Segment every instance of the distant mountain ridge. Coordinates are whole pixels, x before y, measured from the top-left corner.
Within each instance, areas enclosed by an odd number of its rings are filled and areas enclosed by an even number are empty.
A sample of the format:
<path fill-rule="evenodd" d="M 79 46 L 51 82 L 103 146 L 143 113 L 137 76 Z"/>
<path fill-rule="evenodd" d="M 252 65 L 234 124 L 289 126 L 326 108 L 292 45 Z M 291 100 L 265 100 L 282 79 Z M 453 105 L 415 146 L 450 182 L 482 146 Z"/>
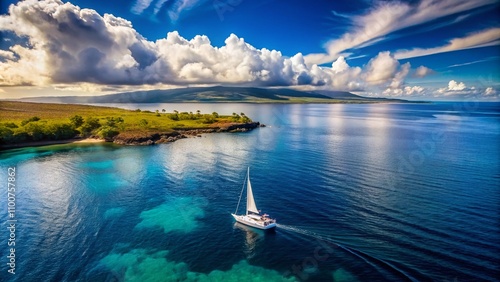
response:
<path fill-rule="evenodd" d="M 390 100 L 378 98 L 368 98 L 356 95 L 348 92 L 338 91 L 311 91 L 309 92 L 283 88 L 228 87 L 223 86 L 215 86 L 211 87 L 195 87 L 161 90 L 137 91 L 120 93 L 97 96 L 73 96 L 51 97 L 39 97 L 25 98 L 19 99 L 22 101 L 56 103 L 70 103 L 77 104 L 100 103 L 166 103 L 203 102 L 207 103 L 228 102 L 259 103 L 320 103 L 353 102 L 402 101 L 405 100 Z"/>

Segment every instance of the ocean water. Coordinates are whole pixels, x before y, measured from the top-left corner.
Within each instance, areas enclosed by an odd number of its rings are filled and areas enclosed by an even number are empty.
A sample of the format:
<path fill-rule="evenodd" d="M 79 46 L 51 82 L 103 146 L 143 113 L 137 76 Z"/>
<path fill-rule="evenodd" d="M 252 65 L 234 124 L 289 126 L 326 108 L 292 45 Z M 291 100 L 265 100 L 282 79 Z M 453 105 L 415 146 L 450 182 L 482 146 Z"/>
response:
<path fill-rule="evenodd" d="M 20 149 L 0 152 L 1 221 L 0 242 L 0 281 L 431 281 L 497 281 L 500 276 L 500 164 L 500 103 L 458 103 L 424 104 L 338 105 L 160 104 L 118 105 L 129 108 L 213 112 L 227 114 L 243 112 L 268 126 L 246 133 L 209 134 L 162 145 L 137 147 L 108 144 L 72 144 Z M 247 167 L 249 167 L 257 207 L 278 220 L 277 232 L 267 233 L 236 224 L 230 215 L 236 207 Z M 15 274 L 7 273 L 10 252 L 7 205 L 14 200 L 7 195 L 8 167 L 15 168 Z"/>

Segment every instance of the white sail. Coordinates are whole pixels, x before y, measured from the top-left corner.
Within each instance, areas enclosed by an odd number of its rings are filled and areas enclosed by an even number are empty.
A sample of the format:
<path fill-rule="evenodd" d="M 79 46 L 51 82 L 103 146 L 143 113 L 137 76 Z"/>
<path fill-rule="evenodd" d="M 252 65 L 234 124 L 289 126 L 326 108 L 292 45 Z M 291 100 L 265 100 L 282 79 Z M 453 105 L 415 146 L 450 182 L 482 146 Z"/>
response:
<path fill-rule="evenodd" d="M 249 211 L 250 212 L 259 213 L 259 212 L 257 209 L 254 199 L 252 191 L 252 189 L 249 176 L 249 169 L 248 167 L 247 184 L 247 215 Z"/>

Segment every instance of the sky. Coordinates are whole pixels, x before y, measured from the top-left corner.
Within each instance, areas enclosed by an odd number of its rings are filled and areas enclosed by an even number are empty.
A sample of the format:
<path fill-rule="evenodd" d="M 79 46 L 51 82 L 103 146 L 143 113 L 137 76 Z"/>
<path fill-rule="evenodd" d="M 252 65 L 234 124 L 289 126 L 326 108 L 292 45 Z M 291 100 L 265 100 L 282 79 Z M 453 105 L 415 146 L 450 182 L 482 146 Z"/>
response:
<path fill-rule="evenodd" d="M 0 99 L 40 96 L 96 95 L 139 90 L 218 85 L 262 87 L 286 87 L 303 90 L 324 90 L 349 91 L 363 96 L 400 98 L 414 100 L 473 100 L 496 101 L 500 99 L 500 0 L 430 0 L 384 1 L 354 0 L 350 1 L 248 0 L 147 0 L 95 1 L 85 0 L 63 1 L 56 0 L 24 1 L 2 0 L 0 5 Z"/>

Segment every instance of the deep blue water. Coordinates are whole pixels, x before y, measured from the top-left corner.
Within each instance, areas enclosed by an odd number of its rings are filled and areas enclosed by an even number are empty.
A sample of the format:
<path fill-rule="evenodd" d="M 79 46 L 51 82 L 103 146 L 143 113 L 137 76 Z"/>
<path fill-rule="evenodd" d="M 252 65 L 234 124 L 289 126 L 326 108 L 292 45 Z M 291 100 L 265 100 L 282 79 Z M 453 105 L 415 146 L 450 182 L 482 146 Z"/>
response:
<path fill-rule="evenodd" d="M 246 133 L 209 134 L 162 145 L 142 147 L 129 147 L 110 144 L 72 144 L 20 149 L 0 152 L 1 222 L 7 227 L 7 167 L 16 168 L 16 275 L 8 274 L 9 230 L 4 227 L 0 233 L 0 280 L 7 281 L 391 281 L 498 281 L 500 258 L 500 164 L 500 103 L 459 103 L 427 104 L 336 105 L 161 104 L 121 105 L 130 108 L 180 110 L 222 113 L 243 112 L 269 126 Z M 279 225 L 275 233 L 267 234 L 235 224 L 230 214 L 235 209 L 248 165 L 251 169 L 251 177 L 257 206 L 278 220 Z"/>

